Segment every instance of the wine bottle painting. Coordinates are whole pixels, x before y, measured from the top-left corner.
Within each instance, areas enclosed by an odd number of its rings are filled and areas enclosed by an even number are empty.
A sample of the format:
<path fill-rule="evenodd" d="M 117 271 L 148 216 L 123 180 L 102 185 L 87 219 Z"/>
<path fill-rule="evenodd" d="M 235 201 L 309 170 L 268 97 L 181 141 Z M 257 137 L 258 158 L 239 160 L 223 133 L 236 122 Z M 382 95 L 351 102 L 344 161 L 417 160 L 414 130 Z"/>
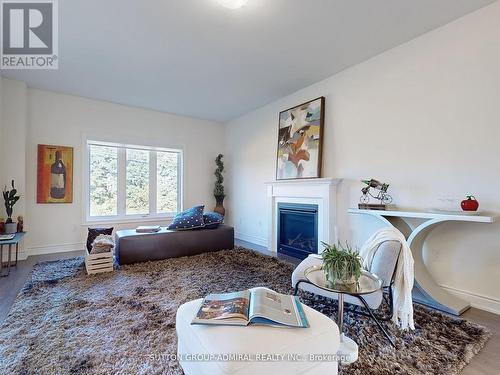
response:
<path fill-rule="evenodd" d="M 73 195 L 73 148 L 64 146 L 38 145 L 37 187 L 37 203 L 72 203 Z"/>

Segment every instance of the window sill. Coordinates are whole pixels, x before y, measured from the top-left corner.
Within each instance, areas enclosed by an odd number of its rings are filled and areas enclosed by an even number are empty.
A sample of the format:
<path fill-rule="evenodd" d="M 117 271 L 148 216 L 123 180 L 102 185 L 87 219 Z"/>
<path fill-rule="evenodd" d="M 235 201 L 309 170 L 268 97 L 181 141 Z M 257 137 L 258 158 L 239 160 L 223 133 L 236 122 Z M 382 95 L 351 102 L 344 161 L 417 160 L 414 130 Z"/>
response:
<path fill-rule="evenodd" d="M 99 225 L 122 224 L 136 224 L 152 222 L 156 222 L 165 221 L 166 223 L 170 223 L 175 215 L 173 214 L 169 215 L 152 217 L 125 218 L 109 219 L 104 219 L 88 220 L 84 221 L 81 225 L 87 227 Z"/>

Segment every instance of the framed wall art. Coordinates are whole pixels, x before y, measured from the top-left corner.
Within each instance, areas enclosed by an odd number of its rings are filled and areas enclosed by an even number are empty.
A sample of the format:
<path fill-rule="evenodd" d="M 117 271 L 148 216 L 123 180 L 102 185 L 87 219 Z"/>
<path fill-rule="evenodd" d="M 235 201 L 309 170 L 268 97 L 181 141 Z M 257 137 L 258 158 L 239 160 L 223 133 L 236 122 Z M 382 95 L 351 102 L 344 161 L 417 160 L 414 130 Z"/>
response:
<path fill-rule="evenodd" d="M 65 146 L 42 145 L 38 145 L 37 176 L 37 203 L 72 203 L 73 199 L 73 148 Z"/>
<path fill-rule="evenodd" d="M 320 97 L 281 112 L 279 113 L 279 121 L 276 178 L 278 180 L 294 179 L 317 178 L 321 177 L 322 151 L 322 144 L 324 121 L 324 115 L 325 97 Z"/>

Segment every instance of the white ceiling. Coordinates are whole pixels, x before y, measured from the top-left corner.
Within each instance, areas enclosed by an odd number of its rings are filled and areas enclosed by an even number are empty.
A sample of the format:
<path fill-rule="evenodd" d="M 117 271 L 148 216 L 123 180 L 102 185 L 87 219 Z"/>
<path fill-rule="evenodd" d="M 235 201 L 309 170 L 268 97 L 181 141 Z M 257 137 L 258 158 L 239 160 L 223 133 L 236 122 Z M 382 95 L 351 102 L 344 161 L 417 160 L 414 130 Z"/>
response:
<path fill-rule="evenodd" d="M 485 0 L 249 0 L 244 8 L 237 10 L 224 9 L 214 0 L 59 0 L 60 33 L 59 71 L 2 71 L 2 76 L 26 81 L 32 87 L 201 118 L 226 121 L 320 80 L 477 9 L 494 1 Z"/>

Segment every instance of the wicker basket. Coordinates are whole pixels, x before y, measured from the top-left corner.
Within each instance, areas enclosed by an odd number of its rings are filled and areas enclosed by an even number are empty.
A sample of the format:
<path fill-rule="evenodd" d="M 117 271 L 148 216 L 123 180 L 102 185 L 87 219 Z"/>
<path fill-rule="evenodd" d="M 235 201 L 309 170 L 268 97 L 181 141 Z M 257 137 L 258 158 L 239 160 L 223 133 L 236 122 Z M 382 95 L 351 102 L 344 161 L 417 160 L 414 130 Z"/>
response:
<path fill-rule="evenodd" d="M 86 252 L 85 260 L 85 264 L 86 268 L 88 274 L 93 274 L 113 271 L 113 252 L 112 251 L 108 252 L 95 254 L 90 254 Z"/>

